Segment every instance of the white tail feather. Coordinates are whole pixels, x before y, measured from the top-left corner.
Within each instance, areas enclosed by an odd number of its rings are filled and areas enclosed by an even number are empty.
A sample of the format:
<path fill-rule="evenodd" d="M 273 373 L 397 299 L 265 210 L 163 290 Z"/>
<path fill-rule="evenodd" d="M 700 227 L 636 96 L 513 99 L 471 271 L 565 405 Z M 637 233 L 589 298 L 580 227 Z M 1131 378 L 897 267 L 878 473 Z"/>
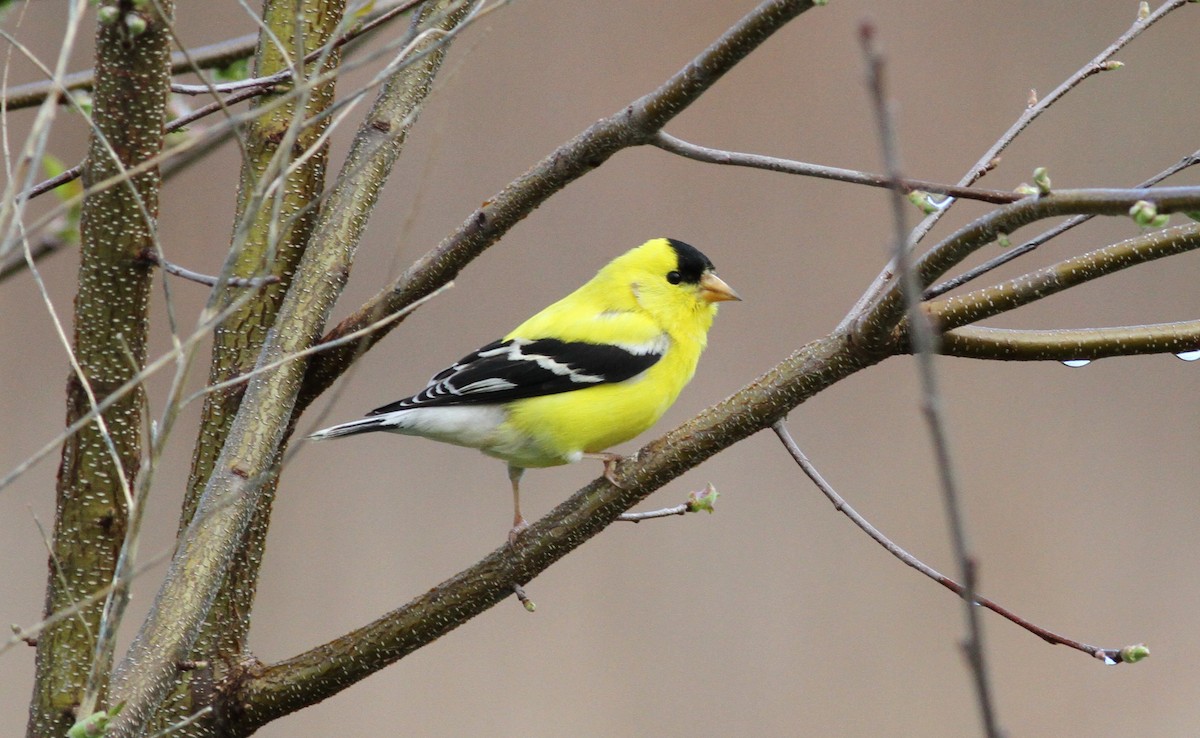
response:
<path fill-rule="evenodd" d="M 383 430 L 392 430 L 386 420 L 388 416 L 371 417 L 340 424 L 323 429 L 307 437 L 312 440 L 324 440 L 362 433 Z"/>

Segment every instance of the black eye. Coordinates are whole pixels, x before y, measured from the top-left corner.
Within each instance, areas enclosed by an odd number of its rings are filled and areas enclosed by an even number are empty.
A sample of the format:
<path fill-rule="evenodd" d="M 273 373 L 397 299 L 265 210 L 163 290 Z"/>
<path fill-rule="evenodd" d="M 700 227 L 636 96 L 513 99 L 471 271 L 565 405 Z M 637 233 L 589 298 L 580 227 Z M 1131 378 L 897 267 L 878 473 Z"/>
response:
<path fill-rule="evenodd" d="M 682 275 L 677 271 L 670 271 L 666 276 L 668 282 L 673 285 L 677 285 L 681 283 L 682 279 Z"/>

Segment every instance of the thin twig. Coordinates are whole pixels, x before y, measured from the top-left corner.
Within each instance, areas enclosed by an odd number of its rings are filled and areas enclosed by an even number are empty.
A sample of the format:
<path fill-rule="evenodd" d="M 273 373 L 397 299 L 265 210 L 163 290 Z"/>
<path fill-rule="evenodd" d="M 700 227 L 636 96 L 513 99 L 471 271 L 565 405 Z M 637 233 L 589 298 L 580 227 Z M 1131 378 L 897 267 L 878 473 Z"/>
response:
<path fill-rule="evenodd" d="M 272 362 L 257 366 L 253 370 L 224 381 L 204 387 L 186 398 L 182 404 L 186 405 L 203 396 L 248 382 L 258 376 L 269 372 L 294 361 L 324 352 L 355 341 L 379 331 L 400 320 L 427 302 L 453 287 L 455 283 L 451 281 L 394 314 L 388 314 L 373 323 L 354 332 L 326 342 L 316 344 L 304 350 L 291 353 Z"/>
<path fill-rule="evenodd" d="M 968 187 L 998 165 L 1000 153 L 1010 145 L 1015 138 L 1052 105 L 1090 76 L 1110 68 L 1107 64 L 1116 53 L 1140 34 L 1169 13 L 1185 4 L 1189 0 L 1169 0 L 1145 18 L 1139 18 L 1126 32 L 1049 94 L 1024 110 L 1017 120 L 968 171 L 957 184 Z M 894 274 L 893 265 L 889 264 L 876 278 L 838 325 L 837 330 L 845 330 L 855 324 L 868 308 L 887 288 Z M 910 244 L 920 243 L 954 203 L 950 202 L 921 221 L 909 236 Z"/>
<path fill-rule="evenodd" d="M 687 503 L 652 511 L 623 513 L 616 518 L 619 521 L 638 523 L 645 520 L 684 515 L 690 511 Z"/>
<path fill-rule="evenodd" d="M 142 253 L 140 258 L 145 261 L 159 266 L 166 272 L 203 285 L 214 286 L 220 281 L 219 277 L 202 274 L 191 270 L 167 260 L 162 256 L 149 250 Z M 249 287 L 256 288 L 266 285 L 281 282 L 280 277 L 273 275 L 268 275 L 261 277 L 250 278 L 226 277 L 222 283 L 234 287 Z"/>
<path fill-rule="evenodd" d="M 679 505 L 657 510 L 637 513 L 629 512 L 619 515 L 615 520 L 629 522 L 638 523 L 644 520 L 674 516 L 703 511 L 712 513 L 718 494 L 713 484 L 709 482 L 703 490 L 693 491 L 689 493 L 687 501 Z"/>
<path fill-rule="evenodd" d="M 149 738 L 164 738 L 210 715 L 214 710 L 213 706 L 209 705 L 192 714 L 180 721 L 174 723 L 150 735 Z"/>
<path fill-rule="evenodd" d="M 514 593 L 518 600 L 527 611 L 531 613 L 536 611 L 536 604 L 527 595 L 523 588 L 520 584 L 514 583 L 512 586 Z"/>
<path fill-rule="evenodd" d="M 933 366 L 937 342 L 932 326 L 920 308 L 921 283 L 911 263 L 908 241 L 907 211 L 892 116 L 887 101 L 884 78 L 885 66 L 884 59 L 876 43 L 874 26 L 867 20 L 860 27 L 860 38 L 868 72 L 868 86 L 879 130 L 886 170 L 893 184 L 891 200 L 895 243 L 894 256 L 907 309 L 910 335 L 917 361 L 922 393 L 921 403 L 935 451 L 950 533 L 963 584 L 963 596 L 968 635 L 964 648 L 974 680 L 978 705 L 985 732 L 989 738 L 1000 738 L 1003 734 L 999 726 L 986 665 L 981 622 L 975 605 L 976 563 L 969 547 L 949 445 L 949 439 L 941 411 L 941 398 Z"/>
<path fill-rule="evenodd" d="M 881 188 L 889 188 L 895 186 L 891 179 L 884 175 L 841 168 L 813 164 L 769 156 L 713 149 L 688 142 L 659 130 L 649 142 L 654 146 L 683 157 L 707 163 L 746 167 L 839 181 Z M 1018 200 L 1024 196 L 1013 192 L 973 188 L 916 179 L 906 179 L 900 185 L 906 193 L 916 190 L 997 204 L 1005 204 Z"/>
<path fill-rule="evenodd" d="M 193 49 L 188 56 L 176 50 L 171 57 L 171 74 L 182 74 L 207 69 L 223 67 L 253 54 L 258 42 L 259 34 L 253 33 Z M 73 90 L 89 90 L 94 86 L 95 70 L 89 69 L 64 75 L 58 83 L 53 80 L 23 84 L 10 88 L 5 95 L 5 108 L 11 111 L 39 104 L 56 91 L 60 97 Z M 408 0 L 393 7 L 376 7 L 367 17 L 367 21 L 337 40 L 338 47 L 359 38 L 380 25 L 394 19 L 416 5 L 420 0 Z M 202 85 L 172 85 L 172 91 L 193 95 L 197 89 L 207 91 L 209 87 Z M 233 91 L 239 83 L 216 86 L 220 92 L 224 86 Z M 253 87 L 259 80 L 246 80 Z"/>
<path fill-rule="evenodd" d="M 52 233 L 41 237 L 29 247 L 28 252 L 17 252 L 9 256 L 0 267 L 0 282 L 28 269 L 27 258 L 34 263 L 74 243 L 56 233 Z"/>
<path fill-rule="evenodd" d="M 856 511 L 823 477 L 794 441 L 784 422 L 780 421 L 771 426 L 795 462 L 832 504 L 834 508 L 900 561 L 961 597 L 967 593 L 962 585 L 934 569 L 896 544 Z M 1124 663 L 1123 649 L 1103 648 L 1086 644 L 1059 634 L 1037 625 L 993 601 L 976 593 L 973 598 L 975 602 L 1053 645 L 1064 645 L 1106 662 Z"/>
<path fill-rule="evenodd" d="M 1145 18 L 1138 17 L 1130 28 L 1099 54 L 1078 70 L 1051 92 L 1027 107 L 1013 124 L 980 158 L 958 184 L 969 186 L 993 169 L 1000 155 L 1024 129 L 1060 99 L 1086 79 L 1098 73 L 1119 68 L 1109 64 L 1113 56 L 1130 42 L 1169 13 L 1185 4 L 1190 0 L 1169 0 Z M 918 226 L 913 236 L 919 242 L 945 213 L 944 209 L 930 215 Z"/>
<path fill-rule="evenodd" d="M 292 75 L 290 70 L 285 70 L 274 75 L 258 78 L 250 78 L 223 83 L 203 84 L 193 84 L 171 83 L 171 89 L 173 93 L 186 95 L 221 94 L 249 90 L 253 90 L 261 93 L 271 91 L 278 85 L 291 79 Z"/>
<path fill-rule="evenodd" d="M 1095 217 L 1095 215 L 1077 215 L 1017 247 L 1009 249 L 995 258 L 926 290 L 923 296 L 923 300 L 930 300 L 971 281 L 1025 254 L 1035 250 L 1043 244 Z M 1200 163 L 1200 149 L 1182 158 L 1182 160 L 1135 186 L 1140 188 L 1153 186 L 1175 174 Z"/>

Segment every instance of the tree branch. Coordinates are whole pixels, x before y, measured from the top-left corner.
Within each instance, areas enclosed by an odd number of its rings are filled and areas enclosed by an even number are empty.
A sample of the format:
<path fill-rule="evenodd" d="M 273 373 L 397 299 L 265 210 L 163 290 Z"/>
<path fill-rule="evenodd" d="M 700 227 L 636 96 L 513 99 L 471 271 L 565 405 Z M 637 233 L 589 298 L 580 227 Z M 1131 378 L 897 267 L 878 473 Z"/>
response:
<path fill-rule="evenodd" d="M 193 49 L 186 54 L 180 51 L 172 53 L 170 59 L 170 74 L 175 75 L 225 67 L 254 55 L 259 42 L 259 34 L 253 33 Z M 36 106 L 53 93 L 63 94 L 71 91 L 92 89 L 95 83 L 95 69 L 90 69 L 65 75 L 58 85 L 52 80 L 22 84 L 9 88 L 4 98 L 4 106 L 10 111 Z M 338 40 L 340 46 L 371 30 L 382 18 L 385 22 L 417 5 L 413 0 L 404 0 L 400 2 L 376 3 L 360 24 Z M 181 86 L 183 94 L 195 94 L 209 91 L 209 86 Z"/>
<path fill-rule="evenodd" d="M 1043 244 L 1092 219 L 1095 215 L 1077 215 L 1019 246 L 1007 249 L 1000 255 L 986 262 L 929 289 L 925 292 L 924 299 L 930 300 L 971 281 L 1011 261 L 1035 250 Z M 1171 166 L 1135 186 L 1139 188 L 1151 187 L 1185 169 L 1200 164 L 1200 150 L 1186 156 Z"/>
<path fill-rule="evenodd" d="M 160 180 L 152 168 L 112 189 L 89 192 L 83 201 L 80 230 L 82 240 L 71 360 L 77 368 L 67 386 L 67 424 L 92 411 L 100 401 L 140 372 L 145 363 L 151 272 L 138 255 L 155 244 Z M 63 443 L 58 478 L 53 560 L 47 588 L 45 617 L 68 608 L 114 578 L 132 507 L 129 480 L 135 479 L 141 462 L 144 395 L 140 385 Z M 131 38 L 122 22 L 96 25 L 98 77 L 94 121 L 84 175 L 85 185 L 120 174 L 158 155 L 167 104 L 169 37 L 165 30 L 173 6 L 167 1 L 158 9 L 145 9 L 146 32 Z M 56 621 L 38 639 L 36 679 L 28 726 L 30 735 L 64 735 L 75 721 L 77 709 L 87 714 L 106 691 L 115 623 L 97 608 L 83 608 L 76 617 Z M 118 579 L 105 611 L 116 608 L 127 595 Z"/>
<path fill-rule="evenodd" d="M 1035 330 L 1019 330 L 970 326 L 959 328 L 945 334 L 938 353 L 967 358 L 1012 361 L 1065 361 L 1092 360 L 1109 357 L 1169 353 L 1179 355 L 1200 349 L 1200 320 L 1156 324 L 1100 328 Z"/>
<path fill-rule="evenodd" d="M 832 180 L 881 188 L 890 188 L 894 186 L 892 180 L 885 175 L 813 164 L 769 156 L 714 149 L 693 144 L 659 130 L 651 139 L 651 144 L 665 151 L 693 160 L 712 164 L 747 167 L 777 172 Z M 1007 204 L 1021 199 L 1022 195 L 1012 192 L 958 186 L 917 179 L 906 178 L 900 184 L 901 189 L 906 193 L 916 190 L 996 204 Z"/>
<path fill-rule="evenodd" d="M 926 421 L 935 457 L 949 535 L 962 583 L 962 595 L 967 634 L 963 648 L 970 670 L 983 729 L 988 738 L 1000 738 L 1002 732 L 999 726 L 986 659 L 983 630 L 976 606 L 976 583 L 977 561 L 969 543 L 956 474 L 933 359 L 940 338 L 934 325 L 919 308 L 923 288 L 911 259 L 912 250 L 908 242 L 907 207 L 904 196 L 897 141 L 884 83 L 885 61 L 877 43 L 874 25 L 868 20 L 860 25 L 860 40 L 867 68 L 868 85 L 879 130 L 882 152 L 892 192 L 891 203 L 893 218 L 893 261 L 896 265 L 902 308 L 906 316 L 921 389 L 920 406 Z M 774 427 L 778 435 L 782 426 L 778 424 Z"/>
<path fill-rule="evenodd" d="M 794 461 L 833 505 L 836 510 L 844 515 L 872 539 L 900 561 L 963 598 L 967 597 L 967 591 L 962 585 L 934 569 L 895 543 L 863 517 L 828 483 L 798 446 L 782 421 L 778 421 L 772 427 Z M 986 608 L 1053 645 L 1065 645 L 1099 659 L 1118 663 L 1125 662 L 1129 647 L 1119 648 L 1106 648 L 1094 646 L 1067 637 L 1042 627 L 985 597 L 975 594 L 972 599 L 981 606 Z"/>
<path fill-rule="evenodd" d="M 925 303 L 924 310 L 942 331 L 947 331 L 1009 311 L 1095 279 L 1135 266 L 1200 248 L 1200 222 L 1183 226 L 1154 231 L 1074 257 L 1059 262 L 1000 284 L 963 294 Z"/>
<path fill-rule="evenodd" d="M 1154 203 L 1160 212 L 1167 213 L 1200 209 L 1200 187 L 1161 187 L 1156 188 L 1058 190 L 1040 197 L 1031 196 L 1013 204 L 1002 206 L 958 230 L 926 252 L 914 265 L 920 286 L 924 288 L 976 251 L 1024 226 L 1043 219 L 1067 215 L 1088 214 L 1127 216 L 1134 203 L 1144 200 Z M 868 305 L 859 305 L 844 323 L 850 323 L 858 341 L 865 345 L 878 345 L 878 350 L 887 351 L 886 344 L 896 337 L 891 333 L 905 310 L 899 280 L 891 280 Z"/>
<path fill-rule="evenodd" d="M 113 683 L 113 703 L 126 703 L 109 728 L 111 737 L 121 738 L 137 734 L 178 678 L 176 664 L 187 657 L 260 503 L 289 428 L 288 423 L 304 371 L 304 361 L 294 361 L 251 379 L 195 514 L 179 542 L 176 553 L 148 617 L 116 672 Z M 475 7 L 474 3 L 447 2 L 427 4 L 420 15 L 423 30 L 416 36 L 422 48 L 437 45 L 416 64 L 402 66 L 386 84 L 360 131 L 324 209 L 260 356 L 262 365 L 309 348 L 314 343 L 344 281 L 371 206 L 439 69 L 447 47 L 430 40 L 461 23 Z"/>
<path fill-rule="evenodd" d="M 957 184 L 968 187 L 998 165 L 1001 154 L 1031 123 L 1085 79 L 1110 67 L 1108 63 L 1117 52 L 1166 15 L 1184 5 L 1189 0 L 1169 0 L 1147 17 L 1139 17 L 1130 28 L 1099 54 L 1078 70 L 1049 94 L 1028 106 L 1011 126 L 968 171 Z M 876 278 L 837 327 L 841 331 L 856 322 L 868 311 L 867 306 L 877 303 L 880 295 L 892 284 L 893 272 L 890 263 Z M 908 243 L 913 244 L 921 243 L 931 230 L 952 207 L 952 201 L 947 208 L 942 208 L 926 217 L 908 236 Z M 863 334 L 863 339 L 872 340 L 880 338 L 882 334 Z M 878 328 L 882 333 L 889 329 L 885 320 Z"/>
<path fill-rule="evenodd" d="M 722 450 L 776 422 L 802 402 L 832 384 L 882 359 L 857 348 L 845 334 L 836 334 L 808 344 L 722 402 L 647 445 L 615 469 L 621 489 L 600 478 L 580 490 L 526 530 L 514 547 L 507 545 L 396 610 L 359 629 L 295 657 L 273 665 L 249 664 L 240 676 L 234 675 L 222 692 L 222 700 L 234 727 L 233 735 L 245 735 L 265 723 L 335 694 L 433 641 L 513 594 L 512 583 L 524 584 L 595 535 L 658 488 Z"/>

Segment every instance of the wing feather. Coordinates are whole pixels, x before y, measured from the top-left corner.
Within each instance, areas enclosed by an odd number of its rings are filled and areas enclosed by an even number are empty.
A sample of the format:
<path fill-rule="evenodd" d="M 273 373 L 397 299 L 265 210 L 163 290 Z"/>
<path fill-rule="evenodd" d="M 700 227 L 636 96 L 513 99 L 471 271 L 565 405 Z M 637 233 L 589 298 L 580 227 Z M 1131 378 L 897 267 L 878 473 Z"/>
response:
<path fill-rule="evenodd" d="M 561 393 L 601 384 L 625 381 L 647 370 L 662 358 L 669 344 L 669 337 L 663 335 L 651 341 L 637 345 L 601 344 L 553 339 L 534 340 L 518 338 L 493 342 L 477 350 L 434 376 L 424 390 L 412 396 L 373 410 L 369 415 L 378 415 L 416 407 L 503 403 L 525 398 Z"/>

